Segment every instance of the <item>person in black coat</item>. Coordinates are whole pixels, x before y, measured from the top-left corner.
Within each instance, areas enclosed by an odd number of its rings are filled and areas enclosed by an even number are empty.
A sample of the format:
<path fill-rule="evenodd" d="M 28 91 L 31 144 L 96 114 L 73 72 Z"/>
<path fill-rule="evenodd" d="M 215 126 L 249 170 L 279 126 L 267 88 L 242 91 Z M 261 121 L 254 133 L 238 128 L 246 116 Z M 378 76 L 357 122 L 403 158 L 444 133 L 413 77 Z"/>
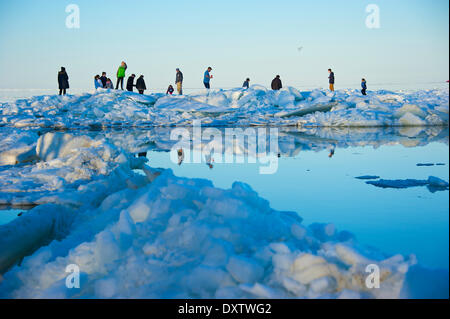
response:
<path fill-rule="evenodd" d="M 144 76 L 142 75 L 137 79 L 136 84 L 136 89 L 138 90 L 139 94 L 144 94 L 144 90 L 146 90 L 146 84 L 145 86 Z"/>
<path fill-rule="evenodd" d="M 133 74 L 128 78 L 127 82 L 126 89 L 131 92 L 133 91 L 133 87 L 135 86 L 134 83 L 135 74 Z"/>
<path fill-rule="evenodd" d="M 328 69 L 329 75 L 329 85 L 330 91 L 334 92 L 334 88 L 335 78 L 334 72 L 330 69 Z"/>
<path fill-rule="evenodd" d="M 244 81 L 243 86 L 244 88 L 248 89 L 249 87 L 250 78 L 248 78 Z"/>
<path fill-rule="evenodd" d="M 274 90 L 280 90 L 282 87 L 282 83 L 279 75 L 278 75 L 272 80 L 271 87 Z"/>
<path fill-rule="evenodd" d="M 107 77 L 106 76 L 106 72 L 102 72 L 102 76 L 100 77 L 101 83 L 102 81 L 103 88 L 106 88 Z"/>
<path fill-rule="evenodd" d="M 70 88 L 69 87 L 68 76 L 64 67 L 61 67 L 61 69 L 58 73 L 59 94 L 60 95 L 65 95 L 66 93 L 66 89 Z"/>

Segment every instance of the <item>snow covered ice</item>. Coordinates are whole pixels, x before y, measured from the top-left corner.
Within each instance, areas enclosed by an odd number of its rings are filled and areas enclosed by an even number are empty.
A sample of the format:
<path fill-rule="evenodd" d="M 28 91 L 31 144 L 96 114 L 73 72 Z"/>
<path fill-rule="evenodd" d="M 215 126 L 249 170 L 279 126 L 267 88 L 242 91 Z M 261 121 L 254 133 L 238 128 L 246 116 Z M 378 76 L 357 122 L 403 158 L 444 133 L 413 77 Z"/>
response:
<path fill-rule="evenodd" d="M 319 89 L 302 93 L 291 86 L 275 92 L 259 85 L 253 85 L 249 89 L 211 90 L 183 96 L 167 96 L 163 94 L 140 95 L 136 93 L 100 89 L 91 93 L 61 96 L 39 96 L 0 104 L 1 123 L 18 127 L 35 126 L 61 128 L 90 127 L 110 127 L 190 125 L 194 119 L 201 119 L 203 125 L 217 126 L 234 125 L 246 126 L 254 125 L 356 127 L 413 126 L 448 125 L 449 88 L 408 92 L 374 91 L 363 97 L 357 90 L 341 90 L 331 94 Z"/>
<path fill-rule="evenodd" d="M 32 250 L 33 239 L 52 236 L 55 240 L 42 247 L 4 274 L 0 289 L 0 296 L 20 298 L 38 297 L 51 298 L 86 297 L 145 297 L 184 298 L 188 297 L 211 298 L 269 298 L 339 296 L 349 290 L 361 297 L 399 297 L 407 268 L 415 263 L 415 259 L 400 256 L 388 257 L 376 252 L 361 254 L 351 235 L 346 232 L 340 232 L 330 225 L 318 224 L 308 227 L 302 225 L 302 219 L 296 213 L 275 211 L 247 185 L 237 182 L 228 190 L 215 188 L 209 180 L 176 178 L 170 170 L 157 171 L 139 163 L 147 175 L 136 175 L 123 167 L 136 166 L 118 156 L 110 162 L 115 163 L 114 169 L 122 171 L 106 178 L 103 184 L 114 185 L 114 191 L 104 195 L 104 188 L 92 182 L 77 187 L 82 190 L 89 190 L 90 196 L 83 196 L 83 201 L 66 191 L 64 198 L 52 197 L 53 204 L 39 205 L 24 216 L 0 228 L 0 250 L 12 253 L 1 263 L 20 255 L 20 251 Z M 382 265 L 384 289 L 370 292 L 359 278 L 364 276 L 364 266 L 371 259 Z M 82 271 L 83 288 L 74 295 L 64 286 L 65 268 L 69 264 L 77 264 Z M 47 149 L 60 149 L 67 156 L 67 144 L 81 145 L 65 135 L 56 138 L 52 132 L 40 137 Z M 36 221 L 55 220 L 53 229 L 47 229 Z M 90 153 L 96 145 L 92 146 L 84 150 L 79 147 L 76 153 Z M 48 163 L 52 166 L 56 158 L 50 158 Z M 83 181 L 86 177 L 81 173 L 78 178 Z M 87 137 L 81 144 L 89 144 Z M 67 159 L 68 166 L 74 161 Z M 18 248 L 10 249 L 11 243 Z M 105 173 L 97 169 L 96 174 Z"/>
<path fill-rule="evenodd" d="M 338 91 L 334 96 L 319 90 L 302 93 L 291 87 L 274 93 L 258 85 L 248 89 L 220 90 L 186 96 L 145 95 L 105 90 L 77 95 L 35 97 L 1 104 L 0 151 L 0 205 L 34 207 L 25 214 L 0 228 L 0 298 L 348 298 L 407 298 L 418 288 L 408 279 L 417 266 L 416 256 L 390 255 L 360 244 L 351 233 L 327 223 L 305 225 L 297 212 L 275 210 L 247 184 L 237 181 L 228 189 L 217 188 L 210 180 L 176 177 L 170 169 L 151 168 L 146 159 L 133 156 L 138 152 L 148 150 L 149 146 L 168 151 L 175 142 L 170 140 L 170 131 L 160 126 L 189 125 L 195 118 L 210 126 L 255 125 L 300 126 L 297 130 L 282 129 L 279 139 L 280 153 L 291 156 L 302 149 L 324 150 L 331 144 L 345 148 L 356 145 L 402 144 L 408 146 L 448 139 L 440 127 L 448 124 L 448 90 L 421 91 L 413 93 L 375 92 L 364 98 L 355 91 Z M 130 131 L 136 138 L 122 137 L 112 130 L 93 134 L 78 130 L 63 132 L 52 129 L 136 127 L 149 126 L 149 130 Z M 380 140 L 378 130 L 334 131 L 333 126 L 381 126 L 400 133 L 388 140 Z M 77 264 L 81 271 L 81 289 L 66 289 L 66 265 Z M 369 263 L 380 266 L 381 289 L 368 289 L 365 280 Z M 425 184 L 449 188 L 445 181 L 431 176 Z M 328 127 L 319 131 L 318 126 Z"/>

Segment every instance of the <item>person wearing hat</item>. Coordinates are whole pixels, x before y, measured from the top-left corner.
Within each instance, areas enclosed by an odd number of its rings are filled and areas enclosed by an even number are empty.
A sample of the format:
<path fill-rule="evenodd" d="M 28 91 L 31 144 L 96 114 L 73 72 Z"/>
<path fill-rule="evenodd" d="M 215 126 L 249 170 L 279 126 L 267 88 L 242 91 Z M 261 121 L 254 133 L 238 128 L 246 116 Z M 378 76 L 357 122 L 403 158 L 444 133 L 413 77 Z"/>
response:
<path fill-rule="evenodd" d="M 177 87 L 177 91 L 179 95 L 182 95 L 182 90 L 183 74 L 178 67 L 176 70 L 176 79 L 175 83 Z"/>
<path fill-rule="evenodd" d="M 208 67 L 204 74 L 204 85 L 206 89 L 210 89 L 210 79 L 214 78 L 213 77 L 210 73 L 212 70 L 212 68 L 210 67 Z"/>

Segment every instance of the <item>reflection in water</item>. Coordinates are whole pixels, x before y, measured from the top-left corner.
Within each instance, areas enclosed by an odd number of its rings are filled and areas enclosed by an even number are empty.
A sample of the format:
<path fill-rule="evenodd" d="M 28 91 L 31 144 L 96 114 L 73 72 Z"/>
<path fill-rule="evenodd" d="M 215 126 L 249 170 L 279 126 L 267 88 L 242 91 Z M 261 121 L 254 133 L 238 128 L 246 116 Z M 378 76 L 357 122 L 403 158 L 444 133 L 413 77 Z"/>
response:
<path fill-rule="evenodd" d="M 302 151 L 312 150 L 317 152 L 325 149 L 329 149 L 329 153 L 332 157 L 336 149 L 352 147 L 367 146 L 378 148 L 383 145 L 402 145 L 406 147 L 413 147 L 424 146 L 433 142 L 439 142 L 448 145 L 449 127 L 432 126 L 434 127 L 413 127 L 359 128 L 312 128 L 282 127 L 278 128 L 278 144 L 279 154 L 284 157 L 294 157 Z M 88 135 L 95 138 L 105 138 L 115 145 L 135 154 L 150 151 L 169 151 L 179 141 L 170 139 L 171 131 L 175 128 L 165 127 L 142 129 L 95 131 L 70 131 L 71 134 L 82 135 Z M 258 154 L 253 154 L 253 147 L 247 139 L 242 143 L 235 143 L 233 148 L 222 147 L 222 153 L 232 151 L 236 154 L 246 154 L 257 158 Z M 202 142 L 194 145 L 194 150 L 201 151 L 211 144 L 211 137 L 205 134 L 202 138 Z M 225 128 L 219 126 L 218 130 L 225 136 Z M 42 134 L 49 130 L 40 129 L 38 133 Z M 266 135 L 268 146 L 270 136 Z M 184 155 L 178 154 L 179 159 Z M 192 132 L 193 128 L 186 128 Z M 269 132 L 269 128 L 265 129 Z"/>
<path fill-rule="evenodd" d="M 448 127 L 398 128 L 351 128 L 347 129 L 327 128 L 302 128 L 284 127 L 279 129 L 278 145 L 280 155 L 287 157 L 294 157 L 302 151 L 308 150 L 319 151 L 329 148 L 329 153 L 333 155 L 336 148 L 344 148 L 362 146 L 370 146 L 377 148 L 383 145 L 393 145 L 398 144 L 407 147 L 424 146 L 433 142 L 440 142 L 448 145 L 448 139 L 449 131 Z M 178 142 L 170 139 L 171 128 L 156 128 L 148 130 L 128 131 L 111 131 L 91 132 L 87 133 L 106 137 L 113 143 L 135 153 L 142 151 L 154 150 L 159 151 L 170 151 L 172 146 Z M 235 150 L 242 145 L 234 145 L 235 153 L 247 154 L 251 156 L 257 156 L 252 153 L 247 140 L 243 143 L 244 149 Z M 202 143 L 194 146 L 202 149 L 212 141 L 206 137 L 202 137 Z M 225 136 L 224 128 L 217 128 L 223 132 L 222 136 Z M 230 150 L 224 147 L 223 152 Z"/>
<path fill-rule="evenodd" d="M 184 153 L 183 149 L 179 149 L 177 150 L 178 160 L 178 165 L 181 165 L 184 159 Z"/>
<path fill-rule="evenodd" d="M 218 187 L 229 188 L 234 181 L 239 180 L 249 184 L 276 209 L 299 212 L 306 222 L 334 222 L 339 229 L 345 229 L 355 233 L 359 242 L 376 247 L 388 253 L 416 254 L 421 264 L 428 266 L 448 269 L 448 192 L 429 182 L 428 177 L 433 176 L 448 180 L 448 127 L 376 128 L 309 128 L 283 127 L 278 129 L 278 150 L 274 155 L 280 162 L 278 171 L 274 175 L 264 176 L 254 171 L 250 159 L 242 163 L 220 164 L 209 146 L 211 137 L 205 136 L 200 143 L 193 145 L 193 152 L 201 152 L 202 165 L 191 164 L 187 159 L 188 151 L 182 148 L 174 149 L 177 161 L 171 162 L 168 154 L 178 141 L 170 138 L 172 128 L 154 128 L 143 130 L 72 131 L 74 135 L 86 135 L 99 140 L 105 138 L 108 142 L 132 154 L 149 159 L 148 165 L 152 167 L 171 168 L 178 176 L 208 178 Z M 235 143 L 231 148 L 221 147 L 221 153 L 233 152 L 249 159 L 259 157 L 258 149 L 254 150 L 247 139 L 242 143 Z M 397 183 L 408 179 L 420 181 L 424 187 L 388 188 L 365 182 Z M 31 163 L 23 164 L 23 169 L 30 169 Z M 225 137 L 225 128 L 218 128 Z M 39 129 L 40 134 L 45 133 L 46 129 Z M 271 139 L 267 133 L 266 144 Z"/>

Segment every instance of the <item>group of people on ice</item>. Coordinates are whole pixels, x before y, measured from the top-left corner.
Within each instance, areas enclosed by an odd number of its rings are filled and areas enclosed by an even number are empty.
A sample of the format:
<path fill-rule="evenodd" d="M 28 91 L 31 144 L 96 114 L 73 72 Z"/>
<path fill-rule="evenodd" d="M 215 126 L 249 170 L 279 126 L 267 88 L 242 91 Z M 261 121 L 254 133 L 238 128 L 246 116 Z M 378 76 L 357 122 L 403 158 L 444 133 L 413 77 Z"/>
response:
<path fill-rule="evenodd" d="M 134 82 L 136 75 L 132 74 L 127 78 L 126 89 L 132 92 L 135 87 L 138 90 L 139 94 L 144 94 L 144 92 L 147 88 L 144 79 L 144 75 L 140 75 L 135 84 Z M 108 89 L 114 89 L 112 80 L 106 76 L 106 72 L 102 72 L 102 76 L 98 75 L 94 76 L 94 85 L 95 89 L 101 88 Z M 61 69 L 58 73 L 59 95 L 65 95 L 66 91 L 69 87 L 68 76 L 64 67 L 61 67 Z M 117 71 L 117 80 L 115 90 L 119 89 L 119 84 L 123 91 L 123 86 L 127 65 L 124 61 L 122 61 Z M 177 68 L 176 73 L 175 84 L 179 95 L 183 95 L 183 74 L 179 68 Z M 214 75 L 211 75 L 212 67 L 208 67 L 204 73 L 203 82 L 205 88 L 210 90 L 210 82 Z M 271 85 L 272 90 L 280 90 L 282 86 L 280 75 L 276 75 L 276 77 L 272 80 Z M 332 69 L 328 69 L 329 76 L 328 77 L 330 91 L 334 92 L 335 75 Z M 361 82 L 361 94 L 366 95 L 367 87 L 366 80 L 363 78 Z M 248 89 L 250 85 L 250 78 L 247 78 L 241 87 Z M 174 93 L 174 89 L 172 85 L 170 85 L 165 93 L 171 95 Z"/>
<path fill-rule="evenodd" d="M 147 89 L 145 83 L 143 74 L 142 76 L 141 74 L 137 80 L 135 85 L 134 81 L 137 75 L 133 74 L 127 79 L 126 88 L 129 91 L 133 91 L 134 87 L 137 89 L 140 94 L 144 94 L 144 91 Z M 102 72 L 102 76 L 96 75 L 94 78 L 94 85 L 95 89 L 101 88 L 108 89 L 114 89 L 113 83 L 112 83 L 111 79 L 106 77 L 106 72 Z M 125 76 L 125 72 L 127 68 L 127 64 L 123 61 L 122 62 L 118 69 L 117 74 L 117 80 L 115 89 L 117 90 L 120 86 L 123 91 L 123 85 Z"/>

